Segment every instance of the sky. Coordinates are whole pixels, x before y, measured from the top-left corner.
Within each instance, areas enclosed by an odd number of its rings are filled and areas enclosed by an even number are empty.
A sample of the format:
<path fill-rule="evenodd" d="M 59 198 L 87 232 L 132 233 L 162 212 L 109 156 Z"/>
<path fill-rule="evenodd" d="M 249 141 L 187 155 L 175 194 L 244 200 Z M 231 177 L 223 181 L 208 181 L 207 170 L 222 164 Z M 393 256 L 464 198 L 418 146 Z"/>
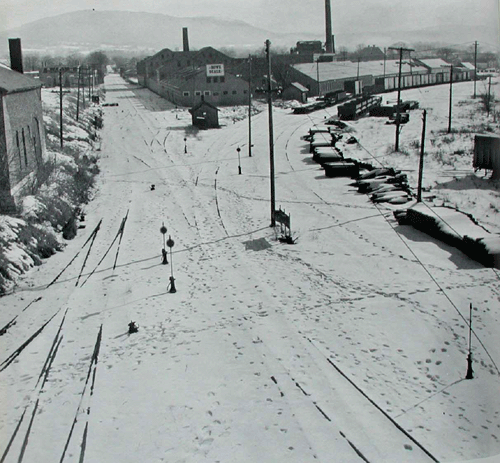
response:
<path fill-rule="evenodd" d="M 68 12 L 87 9 L 140 11 L 165 14 L 178 17 L 212 16 L 242 20 L 259 27 L 280 32 L 312 32 L 324 24 L 324 0 L 318 0 L 74 0 L 2 0 L 2 14 L 0 18 L 0 30 L 7 30 L 35 20 Z M 424 25 L 435 26 L 442 24 L 452 24 L 458 27 L 481 26 L 488 25 L 498 27 L 498 18 L 499 0 L 400 0 L 331 0 L 333 29 L 347 34 L 354 23 L 357 28 L 371 29 L 420 28 Z"/>

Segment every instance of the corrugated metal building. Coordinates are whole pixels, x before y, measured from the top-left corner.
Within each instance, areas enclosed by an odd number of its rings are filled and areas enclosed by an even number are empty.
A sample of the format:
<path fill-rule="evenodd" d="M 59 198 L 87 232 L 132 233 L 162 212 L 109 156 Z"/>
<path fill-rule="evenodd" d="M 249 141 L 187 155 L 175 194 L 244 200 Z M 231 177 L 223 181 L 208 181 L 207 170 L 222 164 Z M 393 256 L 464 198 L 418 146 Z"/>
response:
<path fill-rule="evenodd" d="M 332 62 L 320 62 L 291 65 L 291 70 L 293 79 L 310 89 L 310 95 L 322 95 L 337 90 L 344 90 L 354 93 L 363 92 L 367 87 L 373 92 L 380 92 L 397 89 L 399 82 L 399 60 L 383 60 L 377 61 L 354 62 L 350 61 Z M 401 88 L 407 88 L 438 84 L 448 82 L 450 77 L 450 65 L 442 60 L 405 60 L 401 64 Z M 455 67 L 453 81 L 470 80 L 472 75 L 471 71 L 465 68 Z"/>

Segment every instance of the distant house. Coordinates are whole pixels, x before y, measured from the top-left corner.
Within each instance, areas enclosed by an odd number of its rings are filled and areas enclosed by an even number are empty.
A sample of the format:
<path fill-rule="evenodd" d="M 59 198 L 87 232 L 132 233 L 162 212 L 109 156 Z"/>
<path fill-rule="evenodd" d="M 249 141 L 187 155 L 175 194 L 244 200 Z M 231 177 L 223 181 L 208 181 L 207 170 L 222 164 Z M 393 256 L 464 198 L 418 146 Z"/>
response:
<path fill-rule="evenodd" d="M 43 118 L 41 96 L 41 82 L 0 65 L 0 213 L 12 213 L 15 208 L 15 198 L 27 184 L 41 164 L 45 150 L 45 134 L 43 124 Z"/>
<path fill-rule="evenodd" d="M 192 116 L 192 125 L 202 129 L 215 128 L 219 128 L 218 114 L 219 110 L 215 106 L 203 100 L 202 101 L 190 109 L 189 110 Z"/>
<path fill-rule="evenodd" d="M 287 87 L 283 90 L 282 95 L 283 100 L 296 100 L 302 103 L 307 103 L 307 93 L 309 92 L 308 88 L 304 86 L 297 82 L 293 82 Z"/>
<path fill-rule="evenodd" d="M 353 54 L 352 59 L 354 61 L 358 60 L 361 61 L 375 61 L 384 60 L 385 56 L 383 51 L 379 48 L 374 45 L 373 46 L 369 46 L 362 49 Z"/>

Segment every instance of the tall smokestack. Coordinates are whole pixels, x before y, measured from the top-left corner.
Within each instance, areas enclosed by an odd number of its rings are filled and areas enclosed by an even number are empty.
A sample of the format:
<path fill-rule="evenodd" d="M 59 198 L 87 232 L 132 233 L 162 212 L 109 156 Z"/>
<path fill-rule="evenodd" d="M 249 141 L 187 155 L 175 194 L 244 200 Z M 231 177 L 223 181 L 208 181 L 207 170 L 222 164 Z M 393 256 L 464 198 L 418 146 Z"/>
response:
<path fill-rule="evenodd" d="M 326 41 L 325 46 L 327 54 L 328 53 L 333 53 L 332 27 L 331 14 L 331 9 L 330 0 L 325 0 L 325 8 L 326 30 Z"/>
<path fill-rule="evenodd" d="M 22 58 L 21 39 L 19 38 L 13 38 L 9 40 L 9 47 L 10 53 L 11 69 L 18 72 L 23 73 L 23 62 Z"/>
<path fill-rule="evenodd" d="M 184 52 L 188 52 L 189 50 L 188 29 L 187 27 L 183 27 L 183 50 Z"/>

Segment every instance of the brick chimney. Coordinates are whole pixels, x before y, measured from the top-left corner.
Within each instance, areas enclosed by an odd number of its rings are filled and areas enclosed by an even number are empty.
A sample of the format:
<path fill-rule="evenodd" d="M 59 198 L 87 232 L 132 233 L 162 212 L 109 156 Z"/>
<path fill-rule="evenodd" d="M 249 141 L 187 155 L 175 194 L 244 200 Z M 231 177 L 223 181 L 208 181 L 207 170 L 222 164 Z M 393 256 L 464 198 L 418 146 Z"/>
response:
<path fill-rule="evenodd" d="M 22 58 L 21 39 L 19 38 L 10 38 L 9 41 L 10 59 L 11 65 L 11 69 L 18 72 L 23 73 L 23 62 Z"/>
<path fill-rule="evenodd" d="M 189 50 L 188 29 L 187 27 L 183 27 L 183 50 L 184 52 L 188 52 Z"/>
<path fill-rule="evenodd" d="M 334 51 L 332 32 L 331 9 L 330 0 L 325 0 L 325 11 L 326 39 L 325 48 L 327 53 L 333 53 Z"/>

